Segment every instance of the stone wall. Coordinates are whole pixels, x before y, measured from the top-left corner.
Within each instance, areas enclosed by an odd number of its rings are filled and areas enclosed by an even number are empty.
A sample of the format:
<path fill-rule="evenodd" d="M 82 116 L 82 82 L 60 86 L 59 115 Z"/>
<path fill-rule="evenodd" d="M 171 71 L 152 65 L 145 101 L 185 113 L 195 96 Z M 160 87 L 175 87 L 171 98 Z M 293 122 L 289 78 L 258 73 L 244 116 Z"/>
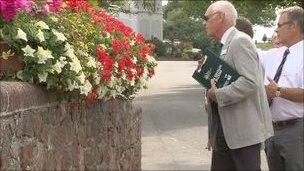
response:
<path fill-rule="evenodd" d="M 16 82 L 0 82 L 0 170 L 85 170 L 140 170 L 141 154 L 141 109 L 133 106 L 132 102 L 129 102 L 119 99 L 107 101 L 98 101 L 89 106 L 84 102 L 75 103 L 61 102 L 58 101 L 55 94 L 47 91 L 43 88 L 26 83 Z"/>

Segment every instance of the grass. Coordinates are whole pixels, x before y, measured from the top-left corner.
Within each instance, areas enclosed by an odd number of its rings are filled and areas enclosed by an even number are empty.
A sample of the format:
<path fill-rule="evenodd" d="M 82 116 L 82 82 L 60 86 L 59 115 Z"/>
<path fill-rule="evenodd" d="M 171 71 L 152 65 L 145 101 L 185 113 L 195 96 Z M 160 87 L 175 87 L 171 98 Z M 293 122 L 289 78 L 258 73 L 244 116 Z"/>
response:
<path fill-rule="evenodd" d="M 264 50 L 267 50 L 272 48 L 270 43 L 266 42 L 268 43 L 258 43 L 256 44 L 257 48 Z"/>

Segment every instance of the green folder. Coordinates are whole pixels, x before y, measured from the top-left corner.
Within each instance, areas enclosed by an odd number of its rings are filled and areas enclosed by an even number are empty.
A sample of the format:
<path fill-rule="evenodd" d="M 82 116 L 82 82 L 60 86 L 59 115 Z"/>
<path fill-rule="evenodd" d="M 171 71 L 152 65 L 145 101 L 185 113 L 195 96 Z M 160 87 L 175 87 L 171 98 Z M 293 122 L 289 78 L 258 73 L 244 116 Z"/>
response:
<path fill-rule="evenodd" d="M 240 76 L 236 70 L 232 68 L 222 59 L 218 57 L 213 52 L 208 49 L 205 49 L 205 51 L 204 64 L 196 69 L 193 74 L 192 77 L 197 81 L 203 86 L 208 89 L 211 87 L 210 79 L 214 78 L 216 83 L 217 88 L 220 88 L 230 84 L 236 80 Z"/>

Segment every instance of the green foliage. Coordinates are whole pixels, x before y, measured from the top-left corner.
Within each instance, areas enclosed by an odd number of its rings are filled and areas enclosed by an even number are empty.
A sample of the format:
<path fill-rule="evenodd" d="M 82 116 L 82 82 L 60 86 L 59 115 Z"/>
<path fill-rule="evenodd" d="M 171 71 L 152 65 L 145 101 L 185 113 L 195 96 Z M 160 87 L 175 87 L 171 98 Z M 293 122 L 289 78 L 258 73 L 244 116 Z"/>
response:
<path fill-rule="evenodd" d="M 90 55 L 95 55 L 96 46 L 101 43 L 102 43 L 106 40 L 100 36 L 99 36 L 101 32 L 101 28 L 95 26 L 91 23 L 91 19 L 89 15 L 88 14 L 84 12 L 74 13 L 63 12 L 59 14 L 53 14 L 51 17 L 47 18 L 50 25 L 63 32 L 71 42 L 69 43 L 79 50 L 76 50 L 76 55 L 79 56 L 83 56 L 83 58 L 87 58 L 81 53 L 84 52 L 89 52 Z"/>
<path fill-rule="evenodd" d="M 191 42 L 193 47 L 201 49 L 208 48 L 213 50 L 214 52 L 219 53 L 220 49 L 221 49 L 218 43 L 207 36 L 202 24 L 203 22 L 203 17 L 205 12 L 209 6 L 215 0 L 201 0 L 197 1 L 181 0 L 170 0 L 163 12 L 165 21 L 164 22 L 164 39 L 167 39 L 171 41 L 171 44 L 176 41 L 183 43 Z M 302 5 L 303 7 L 303 2 L 300 0 L 275 0 L 269 1 L 263 0 L 259 1 L 253 0 L 245 0 L 241 1 L 237 0 L 230 0 L 235 6 L 238 12 L 239 16 L 245 17 L 251 20 L 252 23 L 267 26 L 273 25 L 276 17 L 275 11 L 280 8 L 288 6 L 297 5 Z M 172 47 L 172 56 L 176 50 Z"/>
<path fill-rule="evenodd" d="M 176 39 L 184 41 L 188 41 L 192 39 L 193 39 L 193 35 L 188 33 L 191 33 L 196 32 L 198 27 L 194 27 L 198 24 L 195 21 L 186 16 L 184 12 L 180 9 L 176 9 L 176 10 L 170 12 L 168 17 L 164 24 L 164 38 L 171 40 Z"/>
<path fill-rule="evenodd" d="M 174 11 L 172 7 L 172 11 L 167 11 L 167 18 L 164 23 L 164 31 L 163 29 L 164 39 L 170 40 L 171 44 L 171 55 L 174 55 L 174 53 L 177 53 L 176 48 L 181 51 L 184 51 L 185 47 L 180 45 L 175 47 L 174 46 L 174 42 L 177 41 L 181 42 L 181 45 L 186 44 L 190 42 L 192 42 L 197 38 L 198 34 L 202 32 L 203 31 L 202 24 L 198 21 L 197 21 L 192 18 L 188 17 L 184 11 L 180 8 L 176 8 Z M 180 57 L 183 55 L 178 55 L 176 56 Z"/>
<path fill-rule="evenodd" d="M 271 0 L 273 1 L 265 0 L 241 0 L 243 1 L 237 0 L 231 0 L 229 1 L 233 3 L 237 10 L 239 15 L 240 16 L 248 18 L 253 24 L 257 24 L 267 26 L 274 25 L 273 21 L 274 21 L 276 16 L 275 11 L 280 8 L 295 5 L 303 6 L 303 1 L 301 0 Z M 188 15 L 189 16 L 196 18 L 203 18 L 204 14 L 208 7 L 213 1 L 214 0 L 205 0 L 203 1 L 180 1 L 178 2 L 182 4 L 183 9 Z"/>
<path fill-rule="evenodd" d="M 168 44 L 163 42 L 156 37 L 154 37 L 150 40 L 146 42 L 151 43 L 155 45 L 155 53 L 157 57 L 162 57 L 166 56 L 167 51 L 168 47 Z"/>

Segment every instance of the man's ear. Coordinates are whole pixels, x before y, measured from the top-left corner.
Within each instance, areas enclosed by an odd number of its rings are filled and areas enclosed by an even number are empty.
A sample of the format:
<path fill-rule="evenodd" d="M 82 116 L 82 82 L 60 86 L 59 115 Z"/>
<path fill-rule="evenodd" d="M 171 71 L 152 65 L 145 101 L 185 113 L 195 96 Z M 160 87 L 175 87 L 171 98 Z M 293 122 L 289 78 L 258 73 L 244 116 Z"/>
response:
<path fill-rule="evenodd" d="M 219 15 L 221 21 L 223 22 L 225 19 L 225 13 L 221 12 Z"/>
<path fill-rule="evenodd" d="M 299 27 L 297 24 L 298 23 L 293 22 L 289 25 L 289 29 L 293 32 L 297 32 L 295 31 L 300 28 Z"/>

